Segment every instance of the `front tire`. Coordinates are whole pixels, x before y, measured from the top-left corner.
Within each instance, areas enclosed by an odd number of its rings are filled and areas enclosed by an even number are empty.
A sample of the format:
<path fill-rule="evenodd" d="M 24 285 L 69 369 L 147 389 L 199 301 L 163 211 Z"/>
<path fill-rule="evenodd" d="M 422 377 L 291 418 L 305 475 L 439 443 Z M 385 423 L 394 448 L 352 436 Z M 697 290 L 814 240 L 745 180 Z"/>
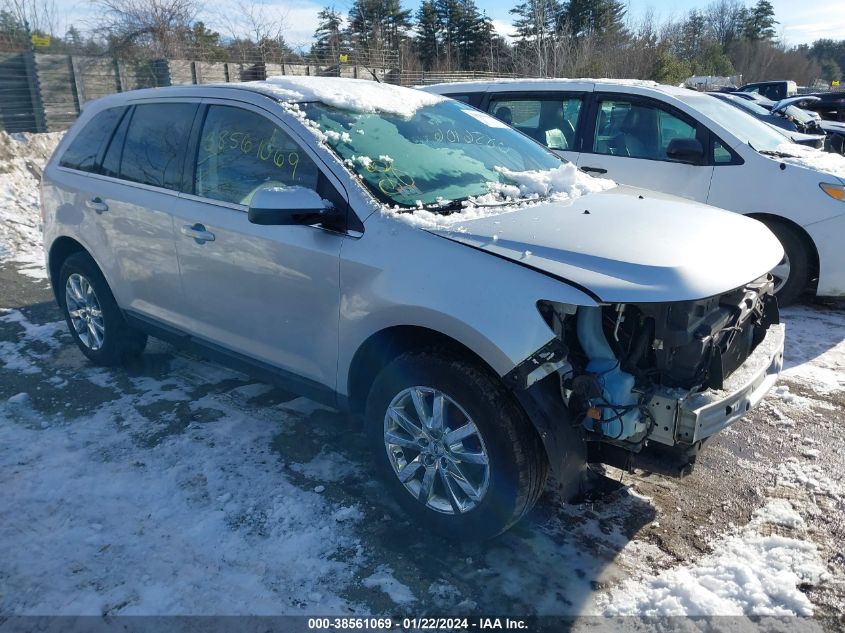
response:
<path fill-rule="evenodd" d="M 367 430 L 381 476 L 396 499 L 413 519 L 446 536 L 462 539 L 484 539 L 498 535 L 519 520 L 533 507 L 543 490 L 548 472 L 548 465 L 540 438 L 521 409 L 497 378 L 475 363 L 440 352 L 414 352 L 400 355 L 379 373 L 370 391 L 366 406 Z"/>
<path fill-rule="evenodd" d="M 80 350 L 95 364 L 103 366 L 114 366 L 142 353 L 147 341 L 146 335 L 128 326 L 102 273 L 88 253 L 78 252 L 69 256 L 62 265 L 58 281 L 58 298 L 71 334 Z"/>
<path fill-rule="evenodd" d="M 779 305 L 785 306 L 795 302 L 809 285 L 810 267 L 810 259 L 804 242 L 795 230 L 781 222 L 774 221 L 767 222 L 767 226 L 781 243 L 784 249 L 784 257 L 781 261 L 771 272 L 775 281 L 775 292 Z"/>

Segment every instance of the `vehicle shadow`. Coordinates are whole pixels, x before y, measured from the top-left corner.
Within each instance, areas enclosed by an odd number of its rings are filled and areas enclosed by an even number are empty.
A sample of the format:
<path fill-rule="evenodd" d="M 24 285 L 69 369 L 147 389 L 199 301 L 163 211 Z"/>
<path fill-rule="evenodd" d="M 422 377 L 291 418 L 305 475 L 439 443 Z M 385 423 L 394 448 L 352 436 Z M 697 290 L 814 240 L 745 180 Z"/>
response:
<path fill-rule="evenodd" d="M 812 361 L 841 343 L 845 338 L 845 303 L 838 302 L 834 303 L 807 303 L 781 308 L 782 321 L 786 324 L 786 332 L 784 362 L 784 369 L 787 370 Z"/>
<path fill-rule="evenodd" d="M 603 483 L 576 503 L 566 503 L 557 493 L 557 484 L 552 480 L 533 511 L 503 535 L 485 542 L 462 542 L 433 534 L 424 527 L 407 520 L 397 502 L 385 495 L 382 484 L 373 475 L 371 451 L 364 434 L 350 425 L 349 419 L 336 413 L 317 411 L 298 422 L 292 431 L 274 441 L 274 449 L 283 460 L 295 460 L 306 465 L 294 478 L 302 487 L 324 485 L 325 495 L 341 503 L 354 503 L 363 513 L 361 536 L 368 555 L 357 583 L 346 593 L 351 602 L 365 604 L 379 612 L 400 615 L 510 615 L 519 614 L 573 616 L 589 611 L 595 591 L 626 575 L 617 565 L 618 555 L 638 532 L 655 521 L 656 509 L 648 500 L 631 492 L 626 486 L 602 477 Z M 356 465 L 334 481 L 310 477 L 308 464 L 324 464 L 328 459 Z M 408 588 L 415 600 L 400 606 L 389 598 L 393 579 Z M 308 437 L 316 433 L 322 440 L 316 445 Z M 310 457 L 302 454 L 303 448 L 312 453 Z"/>
<path fill-rule="evenodd" d="M 124 368 L 94 368 L 74 346 L 55 304 L 46 300 L 0 316 L 0 341 L 9 343 L 3 359 L 14 363 L 0 370 L 0 402 L 23 391 L 29 393 L 33 420 L 86 420 L 92 411 L 123 401 L 127 407 L 114 427 L 114 435 L 129 432 L 140 457 L 171 442 L 192 442 L 190 429 L 224 420 L 227 415 L 262 425 L 268 431 L 269 445 L 255 447 L 256 452 L 273 454 L 265 475 L 286 480 L 304 491 L 317 492 L 335 509 L 349 509 L 360 546 L 348 554 L 355 576 L 341 584 L 343 597 L 362 614 L 409 615 L 577 615 L 589 610 L 595 591 L 627 574 L 617 566 L 620 553 L 637 533 L 654 521 L 657 512 L 648 500 L 613 482 L 578 503 L 564 503 L 551 482 L 534 510 L 507 533 L 489 541 L 464 543 L 435 535 L 408 520 L 373 475 L 372 455 L 365 436 L 347 416 L 153 340 L 144 355 Z M 251 541 L 253 547 L 273 552 L 278 546 L 271 536 Z M 315 530 L 341 521 L 335 512 L 319 517 Z M 213 505 L 195 507 L 197 522 L 216 511 Z M 212 458 L 200 441 L 195 448 L 198 463 Z M 224 407 L 199 405 L 224 401 Z"/>

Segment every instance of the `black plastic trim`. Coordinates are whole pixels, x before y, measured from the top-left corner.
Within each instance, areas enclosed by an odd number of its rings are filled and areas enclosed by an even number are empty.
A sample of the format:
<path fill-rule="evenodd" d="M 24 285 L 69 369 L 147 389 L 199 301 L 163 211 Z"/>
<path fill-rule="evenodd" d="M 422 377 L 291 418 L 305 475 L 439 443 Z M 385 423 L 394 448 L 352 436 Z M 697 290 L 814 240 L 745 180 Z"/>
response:
<path fill-rule="evenodd" d="M 268 363 L 263 362 L 211 342 L 142 314 L 125 310 L 124 315 L 129 325 L 180 348 L 188 350 L 231 368 L 331 407 L 344 409 L 345 399 L 339 398 L 335 390 L 330 387 L 298 375 Z"/>

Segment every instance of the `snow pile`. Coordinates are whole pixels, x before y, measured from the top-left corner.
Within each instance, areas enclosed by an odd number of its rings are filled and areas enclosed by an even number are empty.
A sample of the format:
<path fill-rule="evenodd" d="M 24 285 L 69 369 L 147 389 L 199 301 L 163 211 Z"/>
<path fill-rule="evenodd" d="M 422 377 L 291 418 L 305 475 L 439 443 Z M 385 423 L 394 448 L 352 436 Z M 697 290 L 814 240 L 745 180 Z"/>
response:
<path fill-rule="evenodd" d="M 34 134 L 25 133 L 9 134 L 0 130 L 0 261 L 11 260 L 18 264 L 23 273 L 36 278 L 45 278 L 40 221 L 39 180 L 41 171 L 64 133 Z"/>
<path fill-rule="evenodd" d="M 772 616 L 813 615 L 813 605 L 799 587 L 819 583 L 826 574 L 815 543 L 786 536 L 760 534 L 765 525 L 804 526 L 801 517 L 781 500 L 774 500 L 755 513 L 751 522 L 740 532 L 714 544 L 715 553 L 686 566 L 677 567 L 638 581 L 629 581 L 599 598 L 605 615 L 673 616 L 720 615 Z"/>
<path fill-rule="evenodd" d="M 786 143 L 778 146 L 775 151 L 785 155 L 776 157 L 781 162 L 815 170 L 823 172 L 845 179 L 845 156 L 801 145 L 790 143 Z"/>
<path fill-rule="evenodd" d="M 460 229 L 459 225 L 468 221 L 499 215 L 545 202 L 558 202 L 574 199 L 589 193 L 600 192 L 618 186 L 612 180 L 588 176 L 571 163 L 565 162 L 554 169 L 518 172 L 497 166 L 496 171 L 515 184 L 504 182 L 487 182 L 489 193 L 481 196 L 471 197 L 462 203 L 463 208 L 457 212 L 446 214 L 438 213 L 436 209 L 418 209 L 411 212 L 397 208 L 383 207 L 384 214 L 418 227 L 428 229 Z M 442 201 L 444 207 L 450 201 Z"/>
<path fill-rule="evenodd" d="M 394 85 L 372 81 L 347 78 L 297 76 L 272 76 L 260 84 L 265 91 L 288 102 L 308 102 L 317 101 L 329 106 L 361 112 L 380 112 L 410 118 L 419 108 L 443 102 L 444 97 Z"/>

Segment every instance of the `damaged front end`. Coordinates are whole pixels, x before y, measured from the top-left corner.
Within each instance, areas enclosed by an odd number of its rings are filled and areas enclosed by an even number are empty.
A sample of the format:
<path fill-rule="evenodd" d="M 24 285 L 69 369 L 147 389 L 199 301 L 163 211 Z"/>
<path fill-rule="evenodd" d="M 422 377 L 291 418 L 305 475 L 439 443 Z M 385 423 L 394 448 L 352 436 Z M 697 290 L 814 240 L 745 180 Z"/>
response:
<path fill-rule="evenodd" d="M 577 425 L 588 444 L 587 459 L 629 469 L 636 467 L 678 476 L 688 473 L 703 442 L 753 408 L 772 387 L 782 367 L 784 335 L 769 275 L 721 295 L 699 300 L 662 303 L 618 304 L 595 307 L 579 307 L 544 301 L 537 303 L 541 314 L 556 337 L 505 377 L 516 387 L 529 388 L 534 382 L 554 380 L 559 386 L 559 396 L 573 425 Z"/>

